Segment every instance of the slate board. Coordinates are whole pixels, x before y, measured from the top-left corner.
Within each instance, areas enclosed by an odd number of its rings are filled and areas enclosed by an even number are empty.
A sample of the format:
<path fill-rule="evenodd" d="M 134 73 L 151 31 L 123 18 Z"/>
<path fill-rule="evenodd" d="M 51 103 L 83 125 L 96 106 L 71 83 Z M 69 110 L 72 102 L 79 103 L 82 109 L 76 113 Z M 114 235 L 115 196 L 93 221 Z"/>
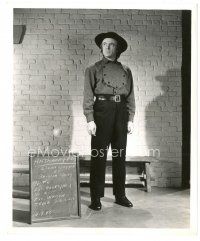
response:
<path fill-rule="evenodd" d="M 81 217 L 80 198 L 80 192 L 79 169 L 79 161 L 78 154 L 71 154 L 70 155 L 60 156 L 54 157 L 56 156 L 45 155 L 29 155 L 30 179 L 30 191 L 31 195 L 30 202 L 30 223 L 39 222 L 60 220 Z"/>

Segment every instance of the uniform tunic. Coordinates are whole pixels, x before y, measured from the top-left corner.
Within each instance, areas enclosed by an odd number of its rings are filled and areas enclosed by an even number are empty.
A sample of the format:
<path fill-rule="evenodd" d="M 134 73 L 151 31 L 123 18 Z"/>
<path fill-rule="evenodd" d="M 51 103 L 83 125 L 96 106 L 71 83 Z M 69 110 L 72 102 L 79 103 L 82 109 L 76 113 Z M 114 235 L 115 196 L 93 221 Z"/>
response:
<path fill-rule="evenodd" d="M 86 116 L 87 122 L 93 121 L 94 119 L 93 114 L 94 96 L 98 94 L 111 94 L 118 95 L 118 94 L 126 96 L 126 103 L 128 114 L 128 119 L 132 122 L 134 117 L 135 111 L 135 102 L 133 84 L 132 74 L 130 69 L 126 66 L 117 61 L 109 61 L 108 59 L 104 58 L 93 65 L 87 68 L 85 72 L 84 93 L 83 107 L 84 111 L 84 115 Z"/>
<path fill-rule="evenodd" d="M 125 179 L 126 173 L 125 166 L 127 135 L 127 121 L 133 121 L 135 110 L 135 102 L 132 75 L 130 69 L 117 61 L 110 61 L 104 58 L 102 60 L 87 68 L 85 72 L 84 95 L 83 107 L 87 122 L 94 121 L 97 127 L 96 132 L 96 136 L 91 136 L 91 153 L 90 176 L 90 191 L 91 197 L 104 197 L 105 173 L 107 153 L 110 144 L 111 144 L 112 154 L 112 161 L 113 194 L 118 196 L 125 195 Z M 103 95 L 123 95 L 127 98 L 121 102 L 117 102 L 106 100 L 95 100 L 94 96 Z"/>

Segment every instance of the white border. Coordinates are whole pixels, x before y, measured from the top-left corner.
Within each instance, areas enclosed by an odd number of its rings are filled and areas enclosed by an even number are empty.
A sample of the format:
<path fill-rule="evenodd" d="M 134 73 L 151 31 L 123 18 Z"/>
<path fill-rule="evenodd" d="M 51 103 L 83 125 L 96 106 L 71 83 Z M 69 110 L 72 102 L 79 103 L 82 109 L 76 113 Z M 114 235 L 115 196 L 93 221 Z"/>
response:
<path fill-rule="evenodd" d="M 197 220 L 199 212 L 197 204 L 197 199 L 199 191 L 197 171 L 199 167 L 197 161 L 198 148 L 197 143 L 197 138 L 199 133 L 197 123 L 198 107 L 197 102 L 198 96 L 197 92 L 199 87 L 197 81 L 197 58 L 199 53 L 197 39 L 197 32 L 199 29 L 199 19 L 197 18 L 199 9 L 198 0 L 183 1 L 179 0 L 163 1 L 126 0 L 120 1 L 115 0 L 87 1 L 80 1 L 74 0 L 69 2 L 62 0 L 53 1 L 47 0 L 34 0 L 30 1 L 26 0 L 4 1 L 0 5 L 0 14 L 1 34 L 0 38 L 2 42 L 1 47 L 1 67 L 3 67 L 0 75 L 1 91 L 1 113 L 0 120 L 1 152 L 0 187 L 0 215 L 1 219 L 0 228 L 0 240 L 33 239 L 52 240 L 79 240 L 86 239 L 98 240 L 115 238 L 116 240 L 127 239 L 134 240 L 141 239 L 166 240 L 175 238 L 180 240 L 187 239 L 197 239 Z M 191 211 L 191 228 L 189 229 L 115 229 L 104 229 L 54 228 L 12 228 L 12 199 L 12 137 L 12 58 L 12 12 L 13 8 L 36 8 L 41 8 L 102 8 L 129 9 L 161 9 L 165 10 L 170 9 L 188 9 L 192 10 L 192 69 L 191 88 L 192 94 L 191 105 L 192 109 L 191 122 L 192 126 L 191 131 Z"/>

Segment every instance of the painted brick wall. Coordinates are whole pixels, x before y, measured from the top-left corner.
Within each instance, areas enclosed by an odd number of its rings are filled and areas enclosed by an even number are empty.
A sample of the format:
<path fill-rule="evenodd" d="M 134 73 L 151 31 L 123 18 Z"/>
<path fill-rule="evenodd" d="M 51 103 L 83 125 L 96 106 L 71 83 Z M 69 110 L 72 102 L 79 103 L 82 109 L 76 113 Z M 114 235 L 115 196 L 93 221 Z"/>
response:
<path fill-rule="evenodd" d="M 123 10 L 103 9 L 99 10 L 75 9 L 14 9 L 14 24 L 26 24 L 26 33 L 22 44 L 14 45 L 14 116 L 14 145 L 13 152 L 15 164 L 28 164 L 28 151 L 39 149 L 46 152 L 57 149 L 77 151 L 81 154 L 90 154 L 90 138 L 86 130 L 86 122 L 82 109 L 84 73 L 85 68 L 101 58 L 100 52 L 93 39 L 99 32 L 115 31 L 125 37 L 128 43 L 128 50 L 120 56 L 120 61 L 129 66 L 132 70 L 136 100 L 135 131 L 133 135 L 128 136 L 127 155 L 141 156 L 148 155 L 156 156 L 159 161 L 152 164 L 152 185 L 159 186 L 181 186 L 181 147 L 182 143 L 181 108 L 181 73 L 182 51 L 181 18 L 181 11 L 167 10 Z M 53 135 L 54 128 L 61 130 L 58 136 Z"/>

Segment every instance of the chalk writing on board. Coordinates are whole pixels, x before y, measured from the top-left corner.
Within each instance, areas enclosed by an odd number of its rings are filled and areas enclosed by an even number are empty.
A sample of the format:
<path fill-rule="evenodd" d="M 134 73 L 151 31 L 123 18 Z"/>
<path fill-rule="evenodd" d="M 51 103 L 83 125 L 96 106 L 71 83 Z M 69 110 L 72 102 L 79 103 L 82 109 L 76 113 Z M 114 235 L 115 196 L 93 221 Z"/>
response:
<path fill-rule="evenodd" d="M 31 167 L 31 215 L 32 221 L 36 221 L 52 219 L 57 219 L 72 216 L 78 216 L 78 202 L 79 194 L 77 191 L 77 176 L 76 159 L 70 156 L 70 158 L 62 157 L 38 157 L 32 158 Z"/>

